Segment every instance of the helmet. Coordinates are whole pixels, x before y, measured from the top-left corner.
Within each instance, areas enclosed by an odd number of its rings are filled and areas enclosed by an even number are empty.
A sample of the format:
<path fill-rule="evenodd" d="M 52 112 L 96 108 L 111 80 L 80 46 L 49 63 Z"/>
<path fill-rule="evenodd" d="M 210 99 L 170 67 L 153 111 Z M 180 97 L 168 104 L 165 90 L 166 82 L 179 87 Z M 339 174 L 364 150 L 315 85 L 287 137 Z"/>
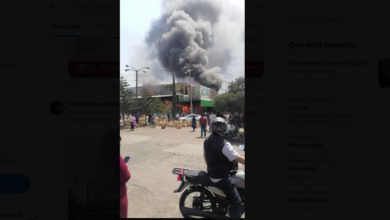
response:
<path fill-rule="evenodd" d="M 221 117 L 216 117 L 213 121 L 211 125 L 211 129 L 213 133 L 225 134 L 225 133 L 227 129 L 227 125 L 226 120 Z"/>

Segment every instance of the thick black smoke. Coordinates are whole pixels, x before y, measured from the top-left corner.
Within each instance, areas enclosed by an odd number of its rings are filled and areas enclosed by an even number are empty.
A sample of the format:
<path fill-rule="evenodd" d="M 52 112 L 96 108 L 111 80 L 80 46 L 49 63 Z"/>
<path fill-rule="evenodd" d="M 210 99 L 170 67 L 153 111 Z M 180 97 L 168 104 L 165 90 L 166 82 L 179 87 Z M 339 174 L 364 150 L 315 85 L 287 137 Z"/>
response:
<path fill-rule="evenodd" d="M 219 90 L 223 81 L 220 75 L 221 68 L 217 66 L 208 67 L 209 62 L 208 51 L 213 45 L 213 30 L 213 26 L 218 20 L 220 16 L 219 1 L 205 0 L 170 0 L 165 2 L 164 13 L 160 19 L 153 23 L 146 41 L 164 68 L 168 71 L 174 73 L 176 77 L 181 78 L 187 77 L 189 73 L 202 85 Z"/>

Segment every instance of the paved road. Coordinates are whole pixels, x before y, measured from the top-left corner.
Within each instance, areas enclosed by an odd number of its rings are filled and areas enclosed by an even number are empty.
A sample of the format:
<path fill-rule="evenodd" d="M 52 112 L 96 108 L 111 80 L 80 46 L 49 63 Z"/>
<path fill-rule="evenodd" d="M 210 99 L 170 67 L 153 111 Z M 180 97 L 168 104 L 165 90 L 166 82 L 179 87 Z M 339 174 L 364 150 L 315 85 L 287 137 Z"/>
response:
<path fill-rule="evenodd" d="M 176 175 L 171 174 L 172 169 L 176 167 L 180 167 L 205 170 L 206 168 L 203 157 L 203 144 L 204 138 L 199 138 L 200 134 L 199 129 L 192 133 L 192 128 L 187 128 L 177 129 L 168 127 L 164 129 L 157 127 L 153 128 L 149 127 L 137 128 L 132 132 L 128 129 L 121 130 L 121 135 L 122 139 L 121 152 L 122 156 L 130 156 L 131 158 L 128 164 L 132 177 L 128 183 L 128 195 L 129 201 L 128 218 L 182 218 L 178 205 L 180 194 L 172 192 L 180 184 L 176 179 Z M 244 152 L 240 150 L 234 145 L 238 152 L 244 155 Z"/>

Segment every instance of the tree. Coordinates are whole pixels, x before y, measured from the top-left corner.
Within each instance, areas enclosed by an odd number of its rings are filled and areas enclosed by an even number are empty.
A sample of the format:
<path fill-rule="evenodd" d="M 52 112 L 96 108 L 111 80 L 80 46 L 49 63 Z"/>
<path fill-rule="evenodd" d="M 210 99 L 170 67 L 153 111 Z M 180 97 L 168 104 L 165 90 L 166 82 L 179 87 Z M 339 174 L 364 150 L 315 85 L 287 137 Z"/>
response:
<path fill-rule="evenodd" d="M 152 113 L 161 112 L 162 101 L 158 98 L 151 97 L 149 92 L 145 91 L 142 97 L 142 98 L 137 99 L 136 104 L 136 106 L 135 106 L 137 110 L 146 114 Z"/>
<path fill-rule="evenodd" d="M 235 95 L 231 93 L 227 92 L 219 95 L 215 97 L 214 101 L 215 103 L 215 109 L 222 112 L 224 111 L 228 111 L 230 112 L 234 110 L 234 105 L 235 105 L 234 101 L 235 99 Z"/>
<path fill-rule="evenodd" d="M 165 116 L 168 112 L 170 107 L 167 103 L 161 102 L 160 109 L 160 113 L 164 114 Z"/>
<path fill-rule="evenodd" d="M 230 83 L 229 82 L 228 88 L 228 92 L 231 93 L 235 94 L 245 92 L 245 79 L 244 77 L 240 77 L 238 78 L 234 81 Z"/>
<path fill-rule="evenodd" d="M 122 116 L 123 118 L 124 114 L 129 114 L 131 110 L 131 107 L 133 92 L 130 90 L 126 88 L 129 87 L 127 80 L 122 77 L 120 77 L 120 113 Z"/>
<path fill-rule="evenodd" d="M 216 111 L 220 111 L 222 112 L 226 111 L 231 112 L 244 112 L 245 110 L 245 81 L 244 77 L 239 77 L 228 85 L 228 92 L 221 94 L 217 95 L 214 99 L 215 103 L 215 107 Z"/>

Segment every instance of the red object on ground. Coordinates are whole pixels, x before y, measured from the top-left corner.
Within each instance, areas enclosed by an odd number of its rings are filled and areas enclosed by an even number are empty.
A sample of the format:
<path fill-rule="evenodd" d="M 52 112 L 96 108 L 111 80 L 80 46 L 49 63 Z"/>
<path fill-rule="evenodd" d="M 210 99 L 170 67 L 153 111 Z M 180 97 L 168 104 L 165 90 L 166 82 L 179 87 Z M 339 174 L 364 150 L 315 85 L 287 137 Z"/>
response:
<path fill-rule="evenodd" d="M 130 171 L 129 171 L 127 166 L 122 156 L 120 156 L 120 218 L 127 218 L 128 204 L 127 192 L 127 188 L 126 184 L 127 182 L 131 177 Z"/>

